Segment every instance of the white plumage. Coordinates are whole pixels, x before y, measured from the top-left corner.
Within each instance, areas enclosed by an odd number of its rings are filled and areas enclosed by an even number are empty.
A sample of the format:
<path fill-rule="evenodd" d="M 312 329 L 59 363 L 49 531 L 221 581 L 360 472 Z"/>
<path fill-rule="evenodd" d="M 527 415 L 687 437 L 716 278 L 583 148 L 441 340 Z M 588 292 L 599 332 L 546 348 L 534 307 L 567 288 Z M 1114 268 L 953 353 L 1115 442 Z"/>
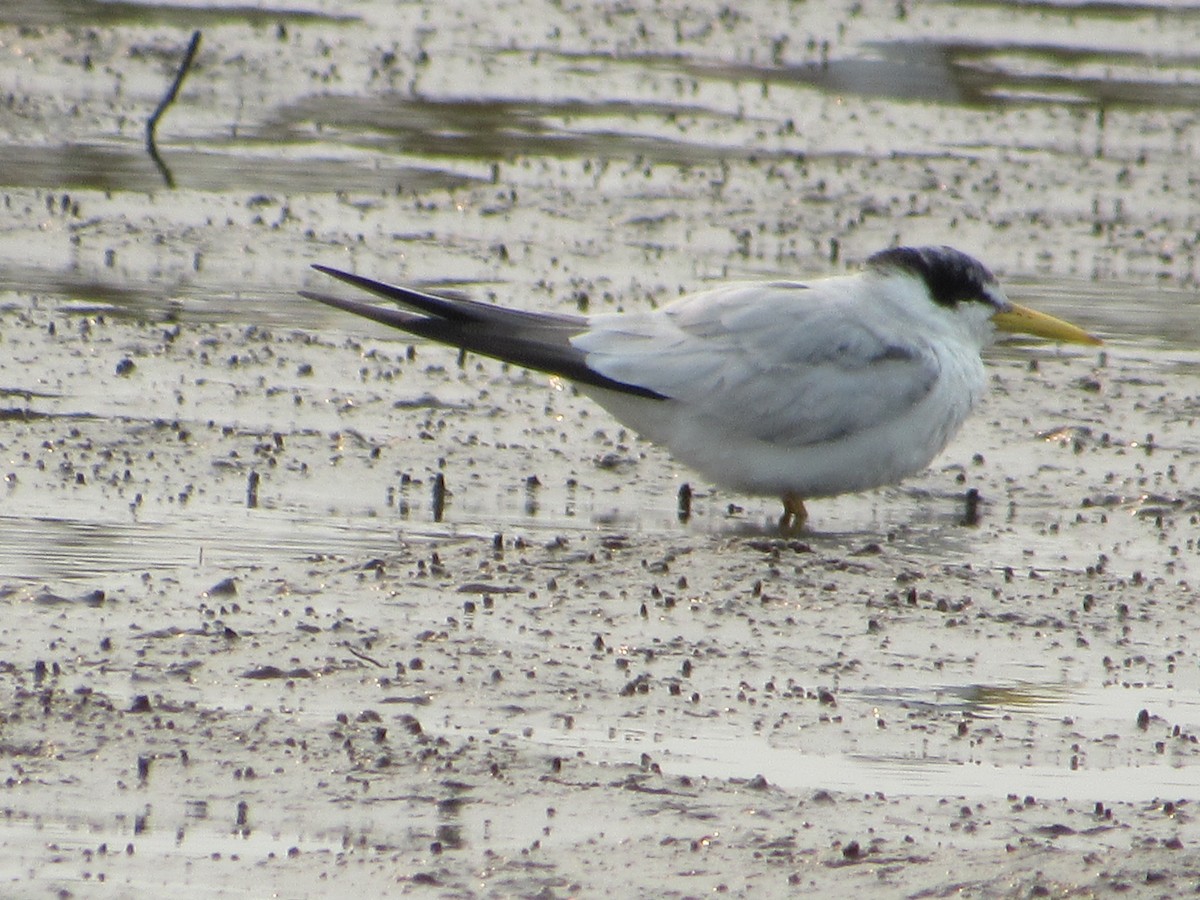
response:
<path fill-rule="evenodd" d="M 388 309 L 306 292 L 305 296 L 440 341 L 569 378 L 615 417 L 718 484 L 746 493 L 784 498 L 783 526 L 802 526 L 806 515 L 803 500 L 892 484 L 926 467 L 957 431 L 984 392 L 985 376 L 980 354 L 999 328 L 1081 343 L 1099 342 L 1074 326 L 1009 302 L 986 267 L 952 248 L 896 248 L 874 255 L 861 273 L 813 281 L 733 284 L 691 295 L 656 311 L 592 316 L 540 315 L 395 287 L 323 267 L 319 270 L 405 305 L 409 310 Z"/>

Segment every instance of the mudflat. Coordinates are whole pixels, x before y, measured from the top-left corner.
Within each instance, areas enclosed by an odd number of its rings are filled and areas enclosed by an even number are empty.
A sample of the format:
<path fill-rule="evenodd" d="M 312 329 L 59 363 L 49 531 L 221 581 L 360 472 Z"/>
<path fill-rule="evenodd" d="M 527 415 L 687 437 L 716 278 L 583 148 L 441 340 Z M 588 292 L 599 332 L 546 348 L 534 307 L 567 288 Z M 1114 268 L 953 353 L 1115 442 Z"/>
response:
<path fill-rule="evenodd" d="M 1200 549 L 1200 308 L 1195 295 L 1200 10 L 1170 5 L 747 4 L 708 12 L 681 5 L 396 5 L 377 1 L 275 9 L 13 2 L 0 11 L 0 203 L 0 600 L 0 759 L 4 772 L 0 873 L 5 896 L 336 896 L 355 891 L 453 896 L 772 896 L 792 892 L 878 896 L 1178 896 L 1200 883 L 1195 801 L 1200 707 L 1195 570 Z M 782 539 L 772 527 L 777 503 L 715 490 L 560 382 L 416 341 L 301 299 L 297 288 L 330 289 L 310 262 L 537 310 L 636 310 L 728 278 L 810 278 L 845 270 L 893 242 L 953 244 L 991 265 L 1013 299 L 1081 323 L 1107 339 L 1100 351 L 1022 341 L 989 351 L 990 396 L 931 469 L 895 488 L 810 504 L 810 532 Z M 173 78 L 193 29 L 203 32 L 198 56 L 156 132 L 172 188 L 143 148 L 145 122 Z"/>

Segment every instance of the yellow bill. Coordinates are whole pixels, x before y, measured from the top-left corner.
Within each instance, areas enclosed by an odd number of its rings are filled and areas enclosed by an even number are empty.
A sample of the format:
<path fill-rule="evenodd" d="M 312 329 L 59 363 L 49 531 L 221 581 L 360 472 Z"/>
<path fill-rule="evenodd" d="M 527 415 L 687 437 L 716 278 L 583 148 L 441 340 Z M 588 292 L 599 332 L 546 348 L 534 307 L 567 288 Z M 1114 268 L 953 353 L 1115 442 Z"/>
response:
<path fill-rule="evenodd" d="M 998 329 L 1011 333 L 1028 334 L 1061 342 L 1094 345 L 1103 344 L 1102 340 L 1065 321 L 1017 304 L 1012 304 L 1010 309 L 994 314 L 991 319 Z"/>

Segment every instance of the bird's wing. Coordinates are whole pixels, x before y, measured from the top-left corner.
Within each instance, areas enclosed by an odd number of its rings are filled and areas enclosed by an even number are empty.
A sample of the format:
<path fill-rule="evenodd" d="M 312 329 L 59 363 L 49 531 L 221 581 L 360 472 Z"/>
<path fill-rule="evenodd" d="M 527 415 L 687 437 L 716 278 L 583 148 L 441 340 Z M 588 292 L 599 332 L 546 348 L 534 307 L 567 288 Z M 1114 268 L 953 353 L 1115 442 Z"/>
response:
<path fill-rule="evenodd" d="M 586 352 L 587 367 L 619 382 L 638 385 L 686 405 L 716 422 L 771 443 L 795 446 L 834 440 L 905 414 L 931 390 L 940 372 L 939 360 L 928 345 L 890 333 L 878 318 L 879 305 L 860 303 L 847 278 L 807 285 L 788 283 L 734 285 L 690 297 L 654 313 L 593 317 L 587 330 L 571 339 L 574 346 Z"/>
<path fill-rule="evenodd" d="M 654 399 L 664 399 L 657 392 L 639 385 L 625 383 L 589 368 L 587 354 L 572 345 L 571 338 L 589 327 L 586 317 L 560 314 L 545 314 L 509 309 L 463 298 L 440 296 L 383 283 L 320 265 L 313 267 L 337 279 L 402 305 L 408 309 L 393 309 L 307 291 L 299 292 L 305 297 L 423 337 L 533 369 L 560 375 L 580 383 Z"/>

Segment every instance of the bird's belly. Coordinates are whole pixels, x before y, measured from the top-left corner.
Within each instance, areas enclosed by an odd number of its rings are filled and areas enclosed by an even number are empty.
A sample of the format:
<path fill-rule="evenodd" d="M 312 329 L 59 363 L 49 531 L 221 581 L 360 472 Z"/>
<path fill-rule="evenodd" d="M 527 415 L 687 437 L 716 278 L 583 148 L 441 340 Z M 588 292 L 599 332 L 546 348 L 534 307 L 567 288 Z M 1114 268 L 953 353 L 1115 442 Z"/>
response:
<path fill-rule="evenodd" d="M 789 492 L 809 499 L 865 490 L 894 483 L 925 468 L 947 442 L 931 433 L 920 434 L 902 424 L 877 428 L 833 441 L 790 447 L 746 439 L 700 423 L 691 423 L 680 431 L 671 448 L 674 455 L 715 482 L 743 493 L 779 496 Z"/>
<path fill-rule="evenodd" d="M 673 456 L 717 484 L 744 494 L 780 496 L 788 492 L 807 498 L 825 497 L 893 484 L 927 467 L 955 434 L 983 391 L 982 367 L 977 379 L 959 380 L 955 391 L 934 390 L 913 408 L 893 418 L 830 441 L 791 445 L 760 440 L 676 402 L 654 400 L 589 388 L 586 392 L 619 420 L 637 431 L 645 438 L 668 449 Z"/>

